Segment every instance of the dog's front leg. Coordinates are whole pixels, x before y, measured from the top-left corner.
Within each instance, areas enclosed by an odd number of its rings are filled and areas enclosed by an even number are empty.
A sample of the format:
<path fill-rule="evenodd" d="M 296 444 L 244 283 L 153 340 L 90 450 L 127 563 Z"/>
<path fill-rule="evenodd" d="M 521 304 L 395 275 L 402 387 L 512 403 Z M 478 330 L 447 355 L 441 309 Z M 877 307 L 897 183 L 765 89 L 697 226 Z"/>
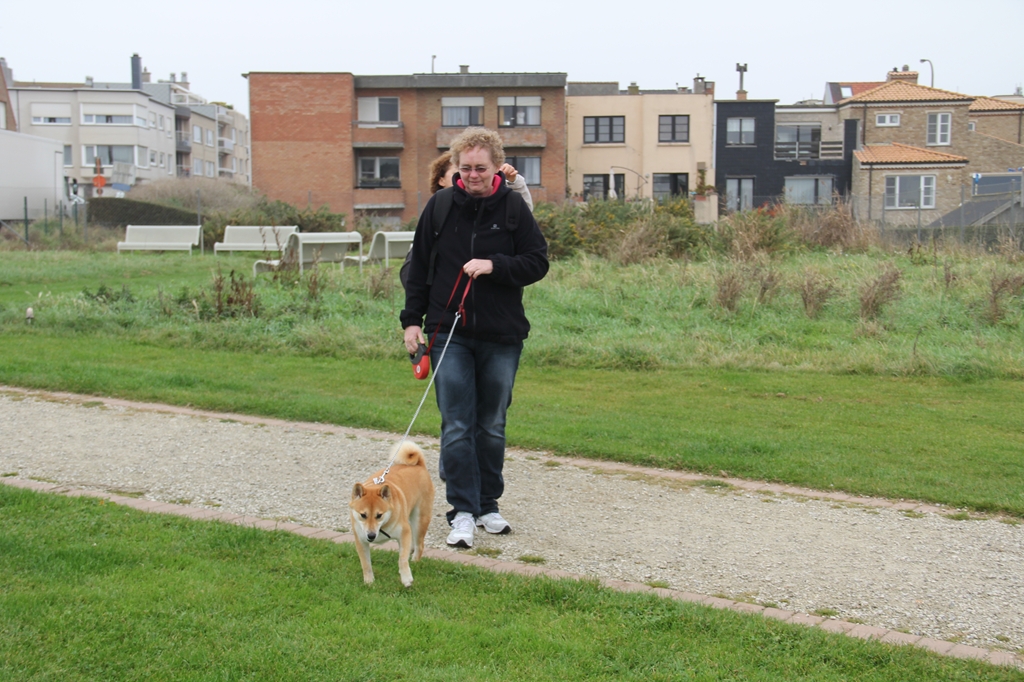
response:
<path fill-rule="evenodd" d="M 362 568 L 364 583 L 371 584 L 374 582 L 374 577 L 371 562 L 370 546 L 363 535 L 358 530 L 355 534 L 356 541 L 355 544 Z"/>
<path fill-rule="evenodd" d="M 410 587 L 413 581 L 411 570 L 409 565 L 409 561 L 412 548 L 412 530 L 410 525 L 407 523 L 402 525 L 399 547 L 399 561 L 400 577 L 402 582 L 405 587 Z"/>

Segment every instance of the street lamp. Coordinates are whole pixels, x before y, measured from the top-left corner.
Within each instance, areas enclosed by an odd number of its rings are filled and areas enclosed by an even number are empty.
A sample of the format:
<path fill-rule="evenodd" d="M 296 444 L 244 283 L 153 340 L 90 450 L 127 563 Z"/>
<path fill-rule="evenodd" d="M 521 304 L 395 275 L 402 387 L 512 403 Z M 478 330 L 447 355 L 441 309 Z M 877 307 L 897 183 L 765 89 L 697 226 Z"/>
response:
<path fill-rule="evenodd" d="M 646 184 L 648 182 L 646 177 L 640 173 L 632 169 L 625 167 L 612 165 L 609 170 L 620 169 L 628 171 L 637 175 L 638 179 L 637 186 L 637 195 L 640 195 L 641 181 Z M 610 178 L 612 191 L 614 191 L 614 173 L 610 173 Z"/>
<path fill-rule="evenodd" d="M 930 69 L 930 87 L 934 87 L 934 67 L 930 59 L 920 59 L 920 63 L 928 62 Z"/>

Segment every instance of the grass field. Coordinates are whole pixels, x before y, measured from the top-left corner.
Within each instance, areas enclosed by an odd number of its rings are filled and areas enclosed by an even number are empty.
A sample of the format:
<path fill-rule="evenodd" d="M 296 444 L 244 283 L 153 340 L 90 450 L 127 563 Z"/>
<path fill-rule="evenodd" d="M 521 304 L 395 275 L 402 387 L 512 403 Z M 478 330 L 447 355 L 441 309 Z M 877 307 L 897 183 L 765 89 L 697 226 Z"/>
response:
<path fill-rule="evenodd" d="M 143 513 L 89 498 L 67 498 L 0 487 L 0 678 L 7 680 L 385 680 L 985 680 L 1023 680 L 1024 673 L 968 660 L 942 658 L 911 647 L 892 647 L 756 617 L 648 596 L 617 593 L 587 582 L 528 579 L 429 560 L 416 564 L 414 587 L 402 589 L 395 571 L 382 571 L 372 588 L 362 585 L 355 549 L 287 534 Z M 376 561 L 390 565 L 395 555 L 385 552 Z"/>
<path fill-rule="evenodd" d="M 907 256 L 803 254 L 756 266 L 729 261 L 663 262 L 621 268 L 589 257 L 554 263 L 550 277 L 529 290 L 528 310 L 536 329 L 527 344 L 508 427 L 511 444 L 588 456 L 898 498 L 904 497 L 1024 517 L 1024 423 L 1018 415 L 1024 392 L 1024 303 L 1011 291 L 999 300 L 1001 319 L 989 320 L 984 290 L 993 273 L 1012 273 L 1021 266 L 1000 258 L 953 254 L 923 262 Z M 382 277 L 380 269 L 325 271 L 318 281 L 278 282 L 237 277 L 236 303 L 231 303 L 231 272 L 245 273 L 252 257 L 7 252 L 0 281 L 0 328 L 3 334 L 0 383 L 182 404 L 206 408 L 404 431 L 425 386 L 413 380 L 400 345 L 396 318 L 401 298 L 392 272 Z M 859 315 L 859 289 L 887 262 L 904 270 L 902 294 L 869 320 Z M 813 270 L 843 292 L 809 318 L 797 292 L 803 275 Z M 744 272 L 748 283 L 733 312 L 717 304 L 717 278 L 730 269 Z M 758 298 L 754 283 L 770 269 L 779 272 L 775 294 Z M 415 431 L 437 434 L 439 418 L 430 400 Z M 36 324 L 24 324 L 24 306 L 36 307 Z"/>

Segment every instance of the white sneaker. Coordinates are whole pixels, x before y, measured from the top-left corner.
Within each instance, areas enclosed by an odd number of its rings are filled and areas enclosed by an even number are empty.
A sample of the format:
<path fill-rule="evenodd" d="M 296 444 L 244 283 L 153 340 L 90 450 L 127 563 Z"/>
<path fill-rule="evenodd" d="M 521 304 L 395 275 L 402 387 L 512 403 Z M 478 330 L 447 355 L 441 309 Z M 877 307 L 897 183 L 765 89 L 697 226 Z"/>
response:
<path fill-rule="evenodd" d="M 493 534 L 507 534 L 511 532 L 511 528 L 507 521 L 497 512 L 492 512 L 476 518 L 476 525 L 483 528 L 487 532 Z"/>
<path fill-rule="evenodd" d="M 473 544 L 474 532 L 474 526 L 473 515 L 467 512 L 458 512 L 451 523 L 452 530 L 449 534 L 446 541 L 448 545 L 456 547 L 471 548 Z"/>

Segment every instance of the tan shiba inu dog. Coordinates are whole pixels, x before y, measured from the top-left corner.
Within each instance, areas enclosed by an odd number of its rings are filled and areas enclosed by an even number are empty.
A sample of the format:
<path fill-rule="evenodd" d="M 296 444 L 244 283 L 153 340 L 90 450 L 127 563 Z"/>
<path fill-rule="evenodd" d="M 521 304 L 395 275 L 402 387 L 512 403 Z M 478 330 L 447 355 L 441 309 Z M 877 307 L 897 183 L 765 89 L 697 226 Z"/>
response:
<path fill-rule="evenodd" d="M 373 479 L 381 476 L 383 469 L 365 482 L 355 484 L 350 505 L 352 524 L 365 584 L 374 582 L 370 551 L 370 543 L 383 543 L 393 539 L 398 541 L 400 578 L 405 587 L 411 586 L 413 579 L 409 565 L 410 555 L 414 562 L 422 556 L 426 533 L 432 517 L 434 487 L 427 469 L 424 455 L 421 449 L 413 443 L 405 442 L 400 447 L 383 484 L 374 484 Z"/>

